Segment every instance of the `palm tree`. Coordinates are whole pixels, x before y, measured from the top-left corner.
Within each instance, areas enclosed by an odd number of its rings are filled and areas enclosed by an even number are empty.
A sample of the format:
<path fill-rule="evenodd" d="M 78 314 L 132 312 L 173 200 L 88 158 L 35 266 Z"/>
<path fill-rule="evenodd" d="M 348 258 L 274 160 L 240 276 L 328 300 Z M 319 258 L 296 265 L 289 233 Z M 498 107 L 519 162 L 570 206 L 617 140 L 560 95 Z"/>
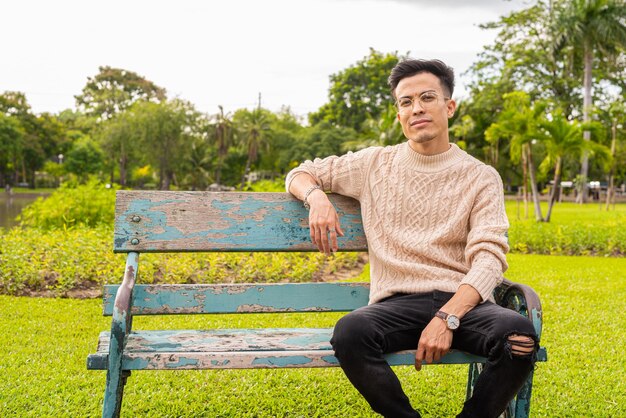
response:
<path fill-rule="evenodd" d="M 213 162 L 213 156 L 207 143 L 201 138 L 195 138 L 191 144 L 186 157 L 185 165 L 188 170 L 188 173 L 185 177 L 184 181 L 191 186 L 191 190 L 205 190 L 206 188 L 212 181 L 211 171 Z"/>
<path fill-rule="evenodd" d="M 239 132 L 243 140 L 242 144 L 247 151 L 247 159 L 245 169 L 242 178 L 241 189 L 245 188 L 245 181 L 250 172 L 251 165 L 258 160 L 258 153 L 260 149 L 268 146 L 269 142 L 269 132 L 270 126 L 269 121 L 263 109 L 260 106 L 251 111 L 245 111 L 242 116 L 241 125 L 239 128 Z"/>
<path fill-rule="evenodd" d="M 607 158 L 609 154 L 608 149 L 602 145 L 596 143 L 592 141 L 585 140 L 581 134 L 584 126 L 590 131 L 596 130 L 597 125 L 588 127 L 576 121 L 569 121 L 562 113 L 558 112 L 552 116 L 551 120 L 544 119 L 539 124 L 540 129 L 539 138 L 545 145 L 546 149 L 546 156 L 540 165 L 540 168 L 544 173 L 554 167 L 554 173 L 553 186 L 550 194 L 548 211 L 544 221 L 549 223 L 554 204 L 558 199 L 560 187 L 563 159 L 567 155 L 579 158 L 586 151 L 603 158 Z"/>
<path fill-rule="evenodd" d="M 556 20 L 556 42 L 557 48 L 565 45 L 582 46 L 583 50 L 584 76 L 583 123 L 588 123 L 590 119 L 590 113 L 593 105 L 591 92 L 592 86 L 592 74 L 594 55 L 596 51 L 608 56 L 614 56 L 626 47 L 626 8 L 623 0 L 573 0 L 566 2 L 563 11 Z M 587 152 L 583 152 L 581 171 L 584 185 L 580 203 L 585 201 L 587 192 L 588 158 Z M 590 131 L 585 130 L 583 134 L 586 141 L 590 140 Z"/>
<path fill-rule="evenodd" d="M 363 124 L 363 136 L 356 139 L 347 141 L 342 144 L 343 151 L 359 150 L 372 146 L 384 146 L 397 144 L 405 140 L 402 129 L 397 117 L 397 108 L 393 105 L 389 105 L 385 111 L 377 118 L 368 117 Z"/>
<path fill-rule="evenodd" d="M 219 105 L 219 113 L 214 117 L 215 123 L 213 126 L 213 136 L 215 140 L 217 151 L 217 162 L 215 170 L 215 182 L 219 185 L 221 181 L 221 173 L 223 168 L 224 160 L 230 147 L 233 143 L 233 123 L 228 114 L 224 114 L 223 106 Z"/>
<path fill-rule="evenodd" d="M 526 181 L 526 172 L 529 177 L 535 212 L 535 217 L 538 222 L 543 220 L 539 199 L 539 193 L 535 177 L 535 170 L 532 153 L 532 145 L 537 139 L 537 125 L 543 116 L 547 104 L 540 102 L 531 106 L 530 97 L 524 92 L 517 91 L 503 95 L 504 107 L 502 112 L 498 115 L 497 122 L 492 124 L 485 133 L 486 140 L 493 146 L 497 147 L 500 140 L 506 139 L 510 140 L 510 158 L 515 163 L 521 163 L 524 171 L 524 186 Z"/>
<path fill-rule="evenodd" d="M 610 151 L 613 161 L 610 168 L 608 179 L 608 185 L 606 201 L 606 210 L 609 210 L 610 204 L 615 202 L 615 177 L 616 165 L 615 160 L 617 148 L 617 133 L 619 122 L 624 120 L 626 115 L 626 107 L 622 101 L 616 101 L 611 104 L 608 112 L 608 116 L 610 120 L 611 132 L 611 144 Z"/>

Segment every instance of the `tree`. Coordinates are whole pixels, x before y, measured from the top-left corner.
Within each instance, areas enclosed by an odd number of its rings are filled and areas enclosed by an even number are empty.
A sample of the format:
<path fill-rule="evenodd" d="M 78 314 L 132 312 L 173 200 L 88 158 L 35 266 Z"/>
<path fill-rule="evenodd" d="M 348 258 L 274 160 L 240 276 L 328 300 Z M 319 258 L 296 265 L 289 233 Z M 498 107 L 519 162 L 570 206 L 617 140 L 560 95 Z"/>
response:
<path fill-rule="evenodd" d="M 257 161 L 260 149 L 268 149 L 271 134 L 270 125 L 271 113 L 260 107 L 260 99 L 259 106 L 251 111 L 244 109 L 237 111 L 233 118 L 237 127 L 239 137 L 241 146 L 246 150 L 247 156 L 246 164 L 241 182 L 241 190 L 245 185 L 246 179 L 250 172 L 252 164 Z"/>
<path fill-rule="evenodd" d="M 215 183 L 220 184 L 222 180 L 221 175 L 225 159 L 228 153 L 229 148 L 234 144 L 234 138 L 233 123 L 228 114 L 224 114 L 223 106 L 219 105 L 219 113 L 214 116 L 214 122 L 212 132 L 212 137 L 215 143 L 217 150 L 217 160 L 215 168 Z"/>
<path fill-rule="evenodd" d="M 504 98 L 504 110 L 497 116 L 497 121 L 490 126 L 485 133 L 486 140 L 493 146 L 498 147 L 501 140 L 509 140 L 511 162 L 517 163 L 521 160 L 524 173 L 523 180 L 524 200 L 526 205 L 526 173 L 528 173 L 535 210 L 535 217 L 538 222 L 543 220 L 539 199 L 532 152 L 532 143 L 537 140 L 537 127 L 546 107 L 545 103 L 531 104 L 529 95 L 524 92 L 519 91 L 506 94 Z"/>
<path fill-rule="evenodd" d="M 212 174 L 215 156 L 204 138 L 198 137 L 192 140 L 189 151 L 186 156 L 184 165 L 185 173 L 183 181 L 191 190 L 206 190 L 213 181 Z"/>
<path fill-rule="evenodd" d="M 7 184 L 11 184 L 15 182 L 15 171 L 18 166 L 24 139 L 24 132 L 22 127 L 17 118 L 0 113 L 0 185 L 4 187 Z"/>
<path fill-rule="evenodd" d="M 618 137 L 624 138 L 624 126 L 623 121 L 626 120 L 626 107 L 622 100 L 617 99 L 608 104 L 608 108 L 600 112 L 601 119 L 608 125 L 610 136 L 610 146 L 611 164 L 609 169 L 606 202 L 605 209 L 609 210 L 611 203 L 615 204 L 615 199 L 616 191 L 615 182 L 619 169 L 624 168 L 624 164 L 618 164 L 618 161 L 625 161 L 624 157 L 620 158 L 619 151 L 624 149 L 622 141 L 618 141 Z"/>
<path fill-rule="evenodd" d="M 377 118 L 368 118 L 364 123 L 361 135 L 357 138 L 344 142 L 343 146 L 344 150 L 356 150 L 363 149 L 370 146 L 384 146 L 397 144 L 405 140 L 400 123 L 397 117 L 397 108 L 390 102 L 385 111 Z"/>
<path fill-rule="evenodd" d="M 108 166 L 111 171 L 111 182 L 114 183 L 114 171 L 116 164 L 119 170 L 119 182 L 122 187 L 126 187 L 128 173 L 132 168 L 138 164 L 139 144 L 141 137 L 141 129 L 137 120 L 131 111 L 123 111 L 102 122 L 96 132 L 96 137 L 102 148 L 106 154 L 108 161 Z M 132 160 L 136 163 L 131 165 Z"/>
<path fill-rule="evenodd" d="M 562 112 L 555 112 L 550 119 L 544 119 L 539 122 L 538 139 L 543 142 L 546 148 L 546 155 L 539 168 L 546 173 L 549 169 L 554 169 L 553 187 L 552 187 L 549 199 L 549 204 L 546 216 L 543 220 L 549 223 L 553 207 L 559 196 L 563 160 L 566 155 L 580 158 L 584 151 L 589 151 L 604 158 L 608 158 L 609 152 L 605 147 L 592 141 L 585 141 L 582 135 L 583 129 L 583 125 L 576 121 L 570 121 L 566 119 Z"/>
<path fill-rule="evenodd" d="M 157 103 L 145 101 L 136 102 L 129 110 L 133 119 L 133 124 L 136 128 L 140 138 L 141 145 L 147 161 L 159 170 L 159 189 L 164 190 L 169 190 L 171 184 L 175 179 L 175 171 L 181 172 L 192 140 L 196 134 L 196 120 L 199 114 L 190 103 L 176 99 L 171 101 L 165 101 Z"/>
<path fill-rule="evenodd" d="M 35 188 L 35 172 L 43 167 L 46 159 L 54 157 L 58 154 L 60 145 L 65 142 L 65 127 L 52 115 L 45 113 L 37 116 L 32 113 L 24 93 L 7 91 L 0 95 L 0 113 L 11 118 L 19 123 L 23 138 L 12 148 L 15 153 L 12 157 L 13 182 L 28 182 L 31 187 Z"/>
<path fill-rule="evenodd" d="M 384 54 L 371 48 L 369 55 L 348 68 L 330 76 L 331 86 L 329 92 L 329 102 L 325 104 L 316 112 L 309 114 L 309 120 L 311 125 L 324 121 L 328 122 L 334 125 L 352 128 L 361 133 L 363 123 L 369 118 L 376 120 L 387 110 L 388 106 L 393 100 L 387 81 L 390 71 L 403 57 L 399 56 L 397 52 Z"/>
<path fill-rule="evenodd" d="M 594 58 L 594 54 L 613 55 L 622 54 L 626 44 L 626 7 L 623 0 L 571 0 L 564 2 L 557 20 L 557 26 L 558 34 L 556 38 L 556 45 L 582 45 L 583 51 L 584 78 L 583 83 L 584 92 L 583 101 L 583 123 L 589 123 L 593 104 L 592 97 L 592 77 Z M 584 202 L 586 198 L 587 181 L 589 166 L 588 155 L 583 153 L 581 168 L 581 174 L 584 184 L 580 202 Z M 590 141 L 590 132 L 584 131 L 584 140 Z"/>
<path fill-rule="evenodd" d="M 99 68 L 99 73 L 93 77 L 89 77 L 86 85 L 82 90 L 82 94 L 75 96 L 77 107 L 86 114 L 104 120 L 111 118 L 115 114 L 128 108 L 137 101 L 149 101 L 158 102 L 166 99 L 166 90 L 134 72 L 122 69 L 105 66 Z"/>
<path fill-rule="evenodd" d="M 68 151 L 65 157 L 64 170 L 69 173 L 72 173 L 78 176 L 81 182 L 86 182 L 90 174 L 96 174 L 101 170 L 103 159 L 102 152 L 95 141 L 87 136 L 83 136 L 73 144 L 72 148 Z"/>

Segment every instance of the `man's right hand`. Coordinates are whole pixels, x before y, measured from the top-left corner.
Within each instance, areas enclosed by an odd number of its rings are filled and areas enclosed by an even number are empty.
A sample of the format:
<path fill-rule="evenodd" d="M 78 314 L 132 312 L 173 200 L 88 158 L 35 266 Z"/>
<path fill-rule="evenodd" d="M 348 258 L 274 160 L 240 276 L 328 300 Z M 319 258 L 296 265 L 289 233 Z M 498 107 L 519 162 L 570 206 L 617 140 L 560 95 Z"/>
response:
<path fill-rule="evenodd" d="M 310 234 L 312 242 L 317 246 L 319 250 L 327 255 L 338 250 L 337 236 L 345 236 L 340 224 L 339 217 L 333 205 L 323 191 L 318 189 L 309 194 L 307 201 L 310 207 L 309 214 L 309 218 Z"/>

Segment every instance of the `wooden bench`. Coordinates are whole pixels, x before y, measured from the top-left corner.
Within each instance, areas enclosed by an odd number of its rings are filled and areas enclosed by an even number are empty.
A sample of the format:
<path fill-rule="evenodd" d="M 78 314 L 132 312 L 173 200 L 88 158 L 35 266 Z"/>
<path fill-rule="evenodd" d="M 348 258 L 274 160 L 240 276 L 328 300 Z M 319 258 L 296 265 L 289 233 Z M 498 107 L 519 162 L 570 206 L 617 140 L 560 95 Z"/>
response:
<path fill-rule="evenodd" d="M 333 329 L 231 329 L 201 330 L 131 330 L 133 315 L 306 312 L 350 311 L 367 304 L 369 288 L 367 283 L 239 284 L 203 285 L 136 285 L 139 253 L 164 252 L 318 251 L 309 240 L 308 215 L 301 202 L 286 193 L 175 192 L 118 191 L 116 204 L 114 252 L 127 253 L 125 274 L 120 286 L 104 286 L 104 314 L 112 317 L 111 331 L 100 333 L 97 352 L 88 356 L 87 369 L 107 370 L 103 417 L 119 417 L 124 385 L 132 370 L 155 370 L 320 367 L 339 366 L 329 342 Z M 542 328 L 542 309 L 536 293 L 530 287 L 505 281 L 495 292 L 497 302 L 530 317 L 539 336 Z M 360 206 L 356 200 L 337 195 L 330 195 L 341 217 L 345 236 L 339 238 L 340 251 L 366 251 L 367 245 L 361 223 Z M 486 358 L 452 350 L 438 364 L 469 364 L 467 396 L 471 395 L 474 383 Z M 532 385 L 532 375 L 506 411 L 507 416 L 528 417 Z M 390 365 L 414 365 L 414 350 L 386 355 Z M 543 347 L 538 354 L 539 361 L 547 360 Z"/>

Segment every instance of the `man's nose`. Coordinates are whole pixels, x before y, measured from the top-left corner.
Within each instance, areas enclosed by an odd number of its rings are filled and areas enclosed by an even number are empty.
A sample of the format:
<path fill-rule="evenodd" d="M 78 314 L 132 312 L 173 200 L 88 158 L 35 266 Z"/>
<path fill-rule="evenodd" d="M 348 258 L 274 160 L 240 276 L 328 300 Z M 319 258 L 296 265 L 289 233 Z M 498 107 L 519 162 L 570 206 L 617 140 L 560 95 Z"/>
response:
<path fill-rule="evenodd" d="M 420 100 L 418 99 L 414 99 L 411 105 L 412 113 L 424 113 L 425 110 Z M 418 110 L 417 112 L 416 110 L 416 106 Z"/>

